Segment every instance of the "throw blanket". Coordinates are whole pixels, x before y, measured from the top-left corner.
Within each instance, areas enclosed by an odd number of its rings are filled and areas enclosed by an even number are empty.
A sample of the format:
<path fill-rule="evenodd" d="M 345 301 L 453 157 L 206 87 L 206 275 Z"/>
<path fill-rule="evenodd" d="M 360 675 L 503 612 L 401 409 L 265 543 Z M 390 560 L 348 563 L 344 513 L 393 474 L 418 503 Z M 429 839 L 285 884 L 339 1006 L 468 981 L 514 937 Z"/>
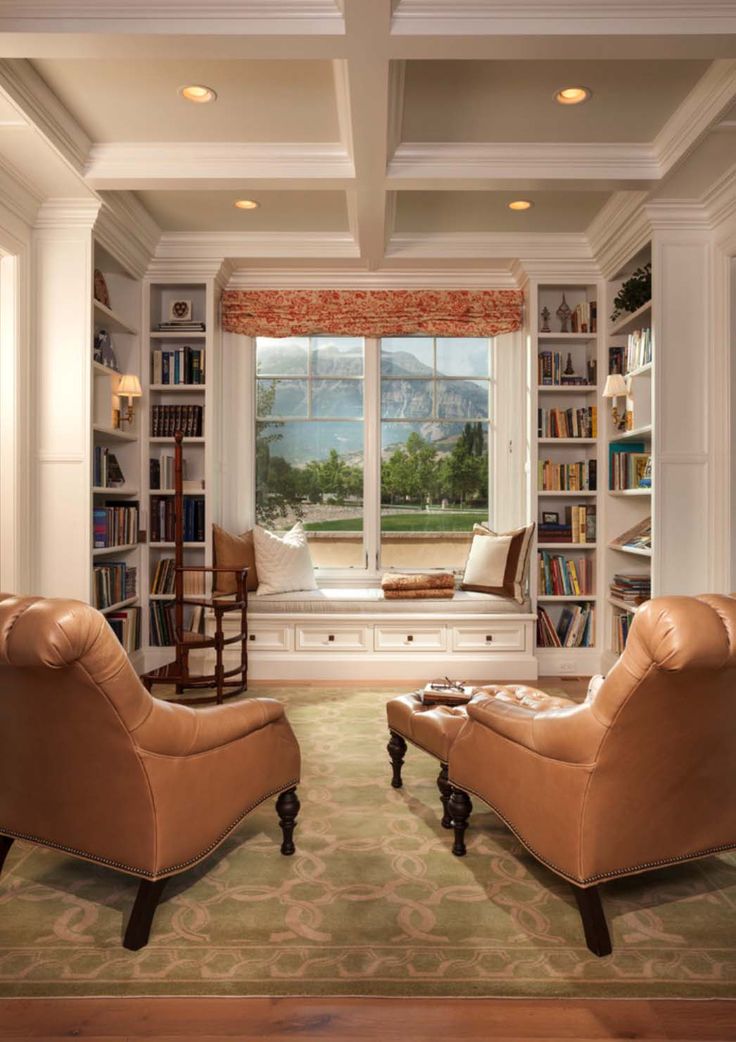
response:
<path fill-rule="evenodd" d="M 454 595 L 454 589 L 449 588 L 439 589 L 392 589 L 384 590 L 384 599 L 426 599 L 431 598 L 452 599 Z"/>
<path fill-rule="evenodd" d="M 452 573 L 446 572 L 444 573 L 417 573 L 409 574 L 397 573 L 385 575 L 382 580 L 382 588 L 385 594 L 389 591 L 419 591 L 454 590 L 454 577 Z"/>

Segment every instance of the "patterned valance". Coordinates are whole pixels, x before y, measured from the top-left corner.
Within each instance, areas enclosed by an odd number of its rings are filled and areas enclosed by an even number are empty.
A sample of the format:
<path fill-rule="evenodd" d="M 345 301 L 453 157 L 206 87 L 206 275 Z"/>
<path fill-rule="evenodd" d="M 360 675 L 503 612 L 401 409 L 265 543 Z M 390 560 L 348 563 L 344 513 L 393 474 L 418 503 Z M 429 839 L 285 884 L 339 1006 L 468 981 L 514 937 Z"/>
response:
<path fill-rule="evenodd" d="M 392 336 L 418 334 L 442 336 L 493 336 L 518 330 L 522 322 L 523 293 L 517 290 L 256 290 L 250 291 L 230 290 L 224 292 L 222 318 L 224 330 L 245 335 L 278 337 L 320 334 L 351 336 Z"/>

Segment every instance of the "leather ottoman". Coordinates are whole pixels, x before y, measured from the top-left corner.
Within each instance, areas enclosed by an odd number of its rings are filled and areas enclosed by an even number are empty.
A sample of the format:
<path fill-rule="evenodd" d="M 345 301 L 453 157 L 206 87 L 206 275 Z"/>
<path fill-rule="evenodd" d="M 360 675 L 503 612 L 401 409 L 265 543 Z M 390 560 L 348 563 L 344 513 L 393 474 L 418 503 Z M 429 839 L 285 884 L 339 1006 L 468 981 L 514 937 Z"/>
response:
<path fill-rule="evenodd" d="M 466 707 L 425 706 L 417 694 L 411 693 L 396 697 L 387 703 L 387 716 L 390 738 L 387 746 L 392 766 L 392 787 L 402 788 L 401 772 L 408 741 L 440 761 L 440 769 L 437 782 L 443 809 L 442 826 L 448 829 L 453 827 L 449 804 L 452 790 L 447 777 L 447 766 L 450 748 L 468 718 Z"/>

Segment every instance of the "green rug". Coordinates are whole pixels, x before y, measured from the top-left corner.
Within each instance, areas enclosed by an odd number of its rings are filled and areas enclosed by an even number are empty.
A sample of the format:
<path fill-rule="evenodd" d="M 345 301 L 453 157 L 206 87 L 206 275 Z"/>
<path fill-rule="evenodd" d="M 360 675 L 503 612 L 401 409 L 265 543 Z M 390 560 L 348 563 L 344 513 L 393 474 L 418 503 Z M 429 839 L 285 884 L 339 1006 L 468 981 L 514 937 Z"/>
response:
<path fill-rule="evenodd" d="M 531 858 L 491 812 L 476 802 L 464 860 L 450 855 L 450 834 L 441 828 L 435 761 L 410 747 L 401 791 L 390 788 L 384 705 L 390 693 L 342 688 L 289 690 L 269 688 L 260 692 L 284 700 L 301 745 L 305 763 L 296 856 L 286 859 L 277 852 L 280 836 L 272 800 L 254 812 L 207 863 L 171 880 L 157 914 L 148 948 L 134 954 L 121 949 L 121 936 L 136 890 L 135 880 L 18 841 L 12 849 L 0 885 L 0 996 L 259 995 L 686 997 L 736 997 L 736 855 L 725 855 L 606 885 L 602 890 L 615 948 L 612 958 L 597 959 L 587 951 L 569 887 Z"/>

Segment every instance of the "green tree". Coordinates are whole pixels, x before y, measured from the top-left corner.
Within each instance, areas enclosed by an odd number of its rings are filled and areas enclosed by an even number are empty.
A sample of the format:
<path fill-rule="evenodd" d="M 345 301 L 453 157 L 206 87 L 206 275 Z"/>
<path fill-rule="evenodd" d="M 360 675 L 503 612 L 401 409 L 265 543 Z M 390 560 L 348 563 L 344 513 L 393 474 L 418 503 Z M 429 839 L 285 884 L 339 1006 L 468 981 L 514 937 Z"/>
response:
<path fill-rule="evenodd" d="M 263 418 L 271 416 L 276 394 L 276 384 L 273 380 L 269 386 L 265 381 L 257 381 L 256 404 L 258 420 L 256 426 L 256 519 L 259 524 L 272 525 L 279 518 L 286 517 L 290 512 L 299 519 L 304 516 L 302 483 L 298 472 L 284 457 L 274 453 L 274 446 L 283 439 L 283 422 Z"/>

